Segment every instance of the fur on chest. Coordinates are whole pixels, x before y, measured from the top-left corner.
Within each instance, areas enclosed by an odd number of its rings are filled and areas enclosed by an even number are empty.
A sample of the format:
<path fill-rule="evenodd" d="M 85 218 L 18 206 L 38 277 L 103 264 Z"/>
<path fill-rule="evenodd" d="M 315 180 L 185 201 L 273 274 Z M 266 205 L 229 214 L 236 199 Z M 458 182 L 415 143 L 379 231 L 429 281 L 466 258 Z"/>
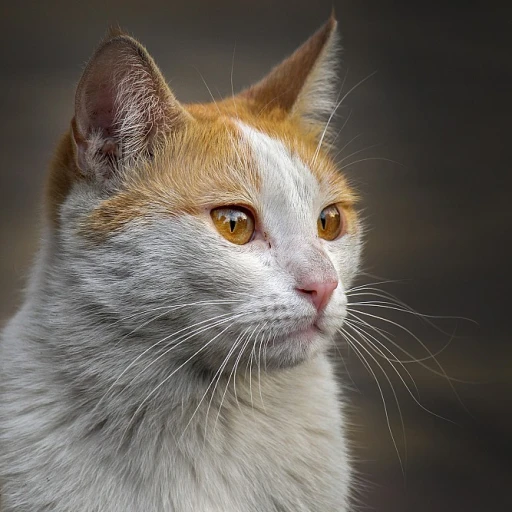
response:
<path fill-rule="evenodd" d="M 34 439 L 38 434 L 26 426 L 10 430 L 11 444 L 22 455 L 11 468 L 20 478 L 6 479 L 6 512 L 13 510 L 104 511 L 184 512 L 188 510 L 229 512 L 241 511 L 342 511 L 346 505 L 349 476 L 346 448 L 342 433 L 342 419 L 328 362 L 322 357 L 301 367 L 253 382 L 238 379 L 235 396 L 233 382 L 226 388 L 222 386 L 198 407 L 195 403 L 176 412 L 165 425 L 147 418 L 139 426 L 138 435 L 125 447 L 119 450 L 119 438 L 110 440 L 99 430 L 86 438 L 74 437 L 77 431 L 73 425 L 41 425 L 37 443 L 24 444 L 27 433 Z"/>

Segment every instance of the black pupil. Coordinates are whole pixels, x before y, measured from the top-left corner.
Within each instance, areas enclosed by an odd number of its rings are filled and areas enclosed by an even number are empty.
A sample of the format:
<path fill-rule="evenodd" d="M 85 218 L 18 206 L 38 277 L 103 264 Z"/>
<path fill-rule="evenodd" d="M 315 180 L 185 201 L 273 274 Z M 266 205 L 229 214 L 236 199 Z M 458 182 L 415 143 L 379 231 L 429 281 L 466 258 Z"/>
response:
<path fill-rule="evenodd" d="M 322 229 L 325 230 L 326 226 L 327 218 L 326 220 L 326 215 L 325 211 L 322 211 L 320 216 L 320 220 L 322 225 Z"/>
<path fill-rule="evenodd" d="M 232 234 L 233 233 L 235 229 L 237 221 L 233 217 L 229 219 L 230 230 Z"/>

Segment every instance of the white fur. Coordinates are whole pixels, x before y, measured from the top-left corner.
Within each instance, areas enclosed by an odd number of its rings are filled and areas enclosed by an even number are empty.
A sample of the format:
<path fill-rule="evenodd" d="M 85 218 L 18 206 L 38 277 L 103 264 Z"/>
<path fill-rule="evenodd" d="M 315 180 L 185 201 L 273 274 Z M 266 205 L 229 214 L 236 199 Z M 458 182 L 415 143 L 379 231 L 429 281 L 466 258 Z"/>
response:
<path fill-rule="evenodd" d="M 48 230 L 30 281 L 25 304 L 3 332 L 0 347 L 0 478 L 3 496 L 3 512 L 307 512 L 343 512 L 348 510 L 350 473 L 339 394 L 326 351 L 344 317 L 346 299 L 343 291 L 355 274 L 359 256 L 359 240 L 351 234 L 331 243 L 317 240 L 316 219 L 329 196 L 302 161 L 279 142 L 247 126 L 239 125 L 242 149 L 255 163 L 263 185 L 257 206 L 265 236 L 241 247 L 228 243 L 214 229 L 207 217 L 167 216 L 156 213 L 140 222 L 134 221 L 102 243 L 93 243 L 79 234 L 78 225 L 103 199 L 103 192 L 86 182 L 75 185 L 61 209 L 59 231 Z M 291 333 L 309 324 L 316 313 L 310 301 L 295 289 L 302 279 L 336 275 L 341 281 L 321 319 L 322 333 L 309 343 Z M 190 335 L 189 326 L 215 318 L 217 326 Z"/>

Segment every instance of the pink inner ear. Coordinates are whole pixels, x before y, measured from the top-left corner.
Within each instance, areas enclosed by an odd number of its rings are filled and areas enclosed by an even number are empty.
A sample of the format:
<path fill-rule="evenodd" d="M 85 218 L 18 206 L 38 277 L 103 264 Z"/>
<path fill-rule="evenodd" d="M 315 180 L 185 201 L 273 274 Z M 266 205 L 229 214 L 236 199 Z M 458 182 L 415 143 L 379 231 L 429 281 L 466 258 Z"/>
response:
<path fill-rule="evenodd" d="M 112 137 L 114 134 L 115 110 L 115 94 L 111 85 L 106 82 L 102 82 L 96 89 L 88 93 L 87 103 L 89 118 L 89 129 L 100 129 L 106 137 Z"/>

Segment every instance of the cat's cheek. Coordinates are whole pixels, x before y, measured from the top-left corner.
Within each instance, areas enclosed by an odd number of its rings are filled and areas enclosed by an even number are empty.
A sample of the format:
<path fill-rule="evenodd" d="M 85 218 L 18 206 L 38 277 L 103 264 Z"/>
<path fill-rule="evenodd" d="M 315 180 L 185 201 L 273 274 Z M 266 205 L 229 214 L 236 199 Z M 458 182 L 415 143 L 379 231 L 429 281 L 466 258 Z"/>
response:
<path fill-rule="evenodd" d="M 348 289 L 351 285 L 358 271 L 361 251 L 361 241 L 358 235 L 347 233 L 339 239 L 331 243 L 327 246 L 326 251 L 330 258 L 335 268 L 341 283 L 344 289 Z"/>

